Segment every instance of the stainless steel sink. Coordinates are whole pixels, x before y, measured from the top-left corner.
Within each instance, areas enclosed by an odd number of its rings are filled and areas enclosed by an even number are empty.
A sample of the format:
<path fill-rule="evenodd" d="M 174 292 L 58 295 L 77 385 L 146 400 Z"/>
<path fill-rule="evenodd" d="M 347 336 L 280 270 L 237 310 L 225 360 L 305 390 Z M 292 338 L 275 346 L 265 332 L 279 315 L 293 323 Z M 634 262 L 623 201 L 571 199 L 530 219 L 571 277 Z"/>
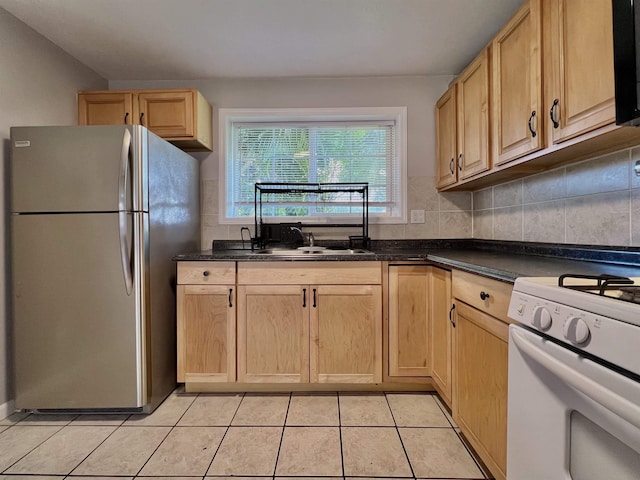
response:
<path fill-rule="evenodd" d="M 257 250 L 256 254 L 268 256 L 285 256 L 308 257 L 320 256 L 343 255 L 372 255 L 375 253 L 362 249 L 308 249 L 269 249 Z"/>

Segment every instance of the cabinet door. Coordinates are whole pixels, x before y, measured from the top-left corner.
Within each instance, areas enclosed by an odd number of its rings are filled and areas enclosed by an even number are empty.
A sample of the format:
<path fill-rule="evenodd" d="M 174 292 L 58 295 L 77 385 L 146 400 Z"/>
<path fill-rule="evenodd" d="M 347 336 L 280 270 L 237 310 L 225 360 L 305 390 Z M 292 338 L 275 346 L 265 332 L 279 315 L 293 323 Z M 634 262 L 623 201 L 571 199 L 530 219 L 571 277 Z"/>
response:
<path fill-rule="evenodd" d="M 495 37 L 492 44 L 492 79 L 493 93 L 491 101 L 493 106 L 492 127 L 493 164 L 501 164 L 543 148 L 541 123 L 543 118 L 539 109 L 542 105 L 541 56 L 541 23 L 540 0 L 528 0 Z"/>
<path fill-rule="evenodd" d="M 489 67 L 488 50 L 484 49 L 481 53 L 460 75 L 457 82 L 457 94 L 458 122 L 457 126 L 458 144 L 458 157 L 457 164 L 459 172 L 458 179 L 464 179 L 489 169 Z"/>
<path fill-rule="evenodd" d="M 101 92 L 97 93 L 78 93 L 78 125 L 112 125 L 137 123 L 137 108 L 134 112 L 133 95 L 128 92 Z"/>
<path fill-rule="evenodd" d="M 137 93 L 139 108 L 139 123 L 158 135 L 168 140 L 194 136 L 194 94 L 192 90 L 162 92 L 158 91 L 144 92 Z"/>
<path fill-rule="evenodd" d="M 441 188 L 448 185 L 454 184 L 457 180 L 457 167 L 456 163 L 457 155 L 457 141 L 456 137 L 457 125 L 456 91 L 456 84 L 454 84 L 447 91 L 437 102 L 435 111 L 436 121 L 437 161 L 437 187 Z"/>
<path fill-rule="evenodd" d="M 311 286 L 311 293 L 310 376 L 312 382 L 325 383 L 380 383 L 382 379 L 382 322 L 381 287 L 377 285 L 346 285 L 328 286 Z"/>
<path fill-rule="evenodd" d="M 452 323 L 450 319 L 450 312 L 452 303 L 451 292 L 451 272 L 440 268 L 431 267 L 430 278 L 430 340 L 432 356 L 432 378 L 439 393 L 447 405 L 451 406 L 452 386 Z"/>
<path fill-rule="evenodd" d="M 454 418 L 471 444 L 497 479 L 506 479 L 507 390 L 508 336 L 508 325 L 461 302 L 456 301 L 455 354 L 455 369 Z"/>
<path fill-rule="evenodd" d="M 238 286 L 238 382 L 286 383 L 309 382 L 309 287 L 297 286 L 250 286 Z"/>
<path fill-rule="evenodd" d="M 389 376 L 393 377 L 410 376 L 429 376 L 431 372 L 431 354 L 429 337 L 430 333 L 429 320 L 430 286 L 429 282 L 430 266 L 389 266 Z"/>
<path fill-rule="evenodd" d="M 235 285 L 178 285 L 177 298 L 177 366 L 178 374 L 176 379 L 180 382 L 234 382 L 236 377 L 236 364 L 235 338 L 236 328 L 235 299 L 234 295 Z"/>
<path fill-rule="evenodd" d="M 550 122 L 552 141 L 558 143 L 615 121 L 615 94 L 613 61 L 612 0 L 545 0 L 545 40 L 548 45 L 544 54 L 549 56 L 550 68 L 545 68 L 545 82 L 549 82 L 547 110 L 552 109 L 552 113 L 557 123 Z"/>

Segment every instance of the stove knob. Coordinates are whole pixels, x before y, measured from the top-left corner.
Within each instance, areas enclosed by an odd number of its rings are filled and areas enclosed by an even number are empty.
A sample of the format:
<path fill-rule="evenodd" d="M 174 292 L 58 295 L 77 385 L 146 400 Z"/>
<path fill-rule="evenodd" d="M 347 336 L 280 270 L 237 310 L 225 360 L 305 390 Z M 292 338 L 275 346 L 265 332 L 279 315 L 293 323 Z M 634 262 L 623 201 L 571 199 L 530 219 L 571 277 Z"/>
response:
<path fill-rule="evenodd" d="M 552 318 L 550 313 L 547 308 L 540 306 L 536 306 L 533 311 L 533 317 L 531 322 L 533 326 L 543 331 L 547 331 L 551 327 L 552 323 Z"/>
<path fill-rule="evenodd" d="M 572 343 L 578 345 L 586 343 L 590 337 L 590 330 L 587 324 L 583 319 L 576 317 L 569 317 L 565 322 L 563 327 L 564 337 Z"/>

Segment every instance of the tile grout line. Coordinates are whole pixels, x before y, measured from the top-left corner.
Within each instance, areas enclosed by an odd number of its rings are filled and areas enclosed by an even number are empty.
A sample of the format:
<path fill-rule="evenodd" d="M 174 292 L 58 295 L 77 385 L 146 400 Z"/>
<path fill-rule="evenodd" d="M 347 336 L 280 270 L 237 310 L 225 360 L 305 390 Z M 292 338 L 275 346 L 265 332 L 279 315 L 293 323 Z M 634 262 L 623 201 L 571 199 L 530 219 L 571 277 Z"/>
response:
<path fill-rule="evenodd" d="M 384 397 L 392 417 L 394 424 L 395 429 L 399 439 L 408 464 L 410 468 L 411 474 L 413 479 L 416 479 L 416 475 L 407 452 L 396 420 L 386 392 L 384 392 Z"/>
<path fill-rule="evenodd" d="M 11 475 L 9 474 L 5 474 L 6 471 L 15 465 L 36 449 L 42 445 L 51 438 L 63 429 L 69 422 L 62 426 L 57 430 L 49 436 L 36 445 L 31 449 L 6 468 L 0 472 L 0 474 L 5 475 Z M 46 425 L 32 425 L 35 426 L 48 426 Z M 4 431 L 8 431 L 8 429 Z"/>
<path fill-rule="evenodd" d="M 114 430 L 101 442 L 93 449 L 68 472 L 65 476 L 65 478 L 72 475 L 73 471 L 75 471 L 83 462 L 87 460 L 90 455 L 92 454 L 101 446 L 113 435 L 115 434 L 124 423 L 132 415 L 128 415 L 120 424 L 115 426 Z"/>
<path fill-rule="evenodd" d="M 482 465 L 479 462 L 476 457 L 476 455 L 473 451 L 470 445 L 464 436 L 463 436 L 461 431 L 454 428 L 454 432 L 457 436 L 463 445 L 482 474 L 485 479 L 493 479 L 494 477 L 489 475 L 488 469 L 487 469 Z"/>
<path fill-rule="evenodd" d="M 345 478 L 346 476 L 344 465 L 344 453 L 342 433 L 341 415 L 340 404 L 340 393 L 336 392 L 337 401 L 338 407 L 338 426 L 339 436 L 341 455 L 341 459 L 342 477 Z"/>
<path fill-rule="evenodd" d="M 441 411 L 445 417 L 445 418 L 451 427 L 455 430 L 456 427 L 454 426 L 452 422 L 453 420 L 452 415 L 445 411 L 445 408 L 443 403 L 441 399 L 439 397 L 438 400 L 434 399 L 436 404 Z M 446 428 L 448 427 L 444 427 L 442 428 Z"/>
<path fill-rule="evenodd" d="M 211 467 L 215 458 L 221 447 L 235 417 L 247 393 L 243 393 L 234 413 L 229 421 L 224 433 L 221 438 L 219 443 L 208 465 L 203 477 L 203 480 L 207 477 L 207 474 Z"/>
<path fill-rule="evenodd" d="M 289 398 L 287 407 L 287 411 L 285 412 L 285 416 L 282 428 L 282 431 L 275 462 L 272 477 L 275 479 L 279 457 L 283 441 L 286 425 L 289 409 L 291 404 L 292 396 L 292 392 L 289 392 Z"/>
<path fill-rule="evenodd" d="M 160 447 L 168 437 L 174 430 L 179 422 L 191 407 L 200 394 L 197 394 L 190 403 L 185 410 L 175 422 L 173 425 L 159 425 L 156 427 L 170 426 L 170 429 L 162 440 L 156 447 L 150 456 L 146 460 L 137 472 L 133 477 L 138 477 L 144 468 L 159 449 Z M 168 397 L 162 402 L 164 403 Z M 156 410 L 161 406 L 159 405 Z M 152 412 L 150 415 L 154 414 Z"/>

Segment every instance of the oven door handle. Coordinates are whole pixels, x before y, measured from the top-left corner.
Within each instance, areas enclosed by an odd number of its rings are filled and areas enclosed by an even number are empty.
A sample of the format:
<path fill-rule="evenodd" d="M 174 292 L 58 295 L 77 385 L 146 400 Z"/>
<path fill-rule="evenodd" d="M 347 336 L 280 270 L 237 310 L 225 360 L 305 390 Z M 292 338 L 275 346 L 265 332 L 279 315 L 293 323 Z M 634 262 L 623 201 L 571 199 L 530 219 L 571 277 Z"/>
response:
<path fill-rule="evenodd" d="M 555 375 L 572 388 L 634 426 L 640 429 L 640 407 L 608 389 L 586 376 L 572 369 L 535 346 L 515 330 L 511 330 L 511 337 L 516 347 L 534 361 Z"/>

